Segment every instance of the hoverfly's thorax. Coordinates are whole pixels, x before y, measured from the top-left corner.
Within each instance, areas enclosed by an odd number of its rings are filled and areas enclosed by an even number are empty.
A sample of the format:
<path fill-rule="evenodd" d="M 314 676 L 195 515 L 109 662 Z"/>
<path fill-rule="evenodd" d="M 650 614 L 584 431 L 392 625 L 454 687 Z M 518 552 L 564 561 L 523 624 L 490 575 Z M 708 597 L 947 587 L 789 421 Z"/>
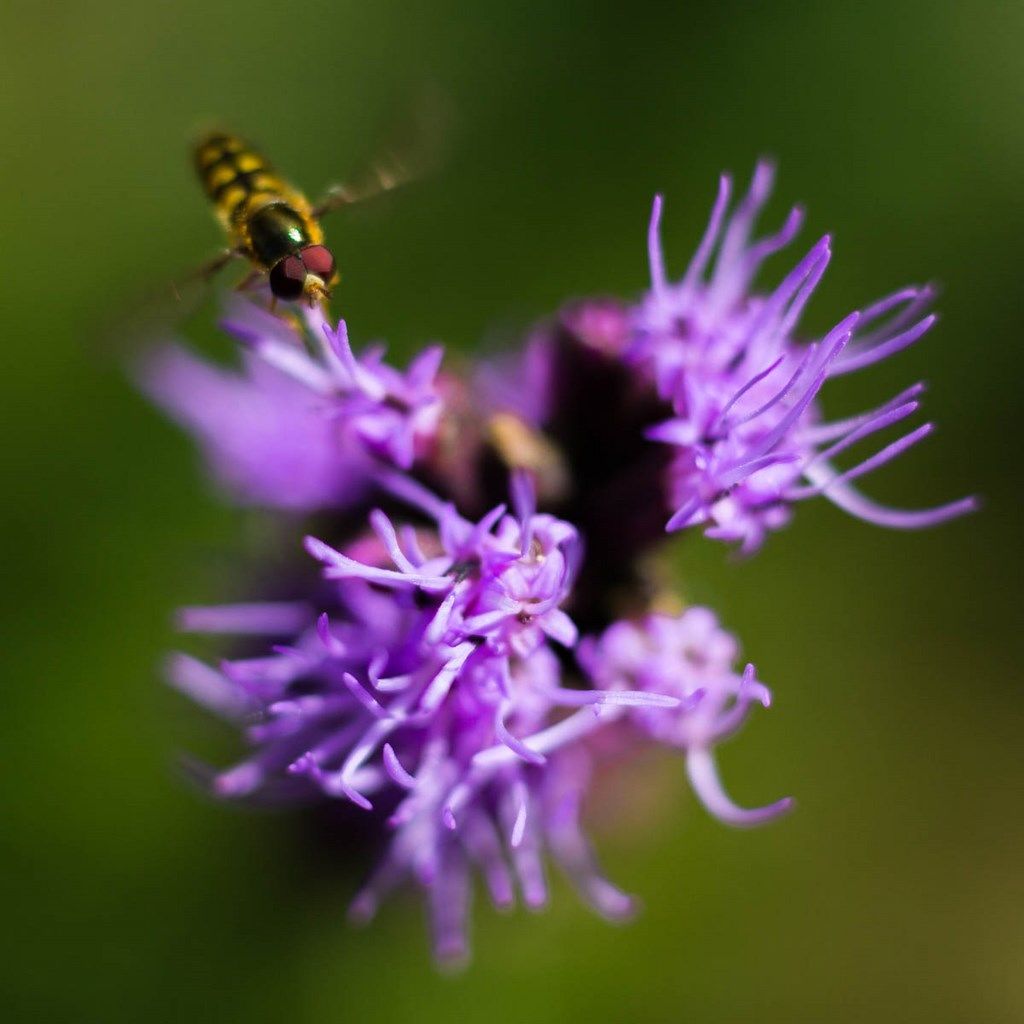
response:
<path fill-rule="evenodd" d="M 253 257 L 264 266 L 269 267 L 285 256 L 290 255 L 311 242 L 306 219 L 283 202 L 266 204 L 247 219 L 245 229 Z"/>

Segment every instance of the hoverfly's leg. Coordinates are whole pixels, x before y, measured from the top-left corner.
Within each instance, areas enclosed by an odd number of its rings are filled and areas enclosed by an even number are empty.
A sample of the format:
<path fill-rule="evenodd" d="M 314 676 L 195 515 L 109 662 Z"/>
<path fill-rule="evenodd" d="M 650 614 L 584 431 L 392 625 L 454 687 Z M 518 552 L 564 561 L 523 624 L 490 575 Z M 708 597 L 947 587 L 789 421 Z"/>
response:
<path fill-rule="evenodd" d="M 183 285 L 189 282 L 197 280 L 206 283 L 218 272 L 226 266 L 232 259 L 242 258 L 246 255 L 240 250 L 232 249 L 225 249 L 185 277 L 180 283 Z M 181 295 L 179 290 L 179 282 L 172 282 L 171 288 L 175 298 L 181 302 Z"/>
<path fill-rule="evenodd" d="M 257 269 L 252 269 L 236 286 L 236 291 L 243 292 L 250 289 L 264 276 L 262 271 Z"/>
<path fill-rule="evenodd" d="M 232 259 L 239 258 L 243 255 L 239 250 L 231 249 L 225 249 L 215 257 L 199 268 L 196 272 L 196 276 L 204 280 L 208 280 L 227 265 Z"/>

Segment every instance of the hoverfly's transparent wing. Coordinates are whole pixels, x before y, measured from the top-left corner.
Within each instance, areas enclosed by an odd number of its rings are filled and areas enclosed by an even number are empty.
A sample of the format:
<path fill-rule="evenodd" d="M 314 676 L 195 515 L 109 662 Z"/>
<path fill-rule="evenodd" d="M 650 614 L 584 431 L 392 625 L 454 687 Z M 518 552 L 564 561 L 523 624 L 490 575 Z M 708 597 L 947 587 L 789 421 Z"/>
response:
<path fill-rule="evenodd" d="M 406 165 L 390 162 L 384 163 L 375 163 L 368 173 L 363 174 L 346 184 L 337 184 L 330 187 L 313 208 L 312 213 L 317 219 L 340 207 L 359 203 L 392 190 L 421 176 L 421 174 L 409 171 Z"/>
<path fill-rule="evenodd" d="M 210 303 L 217 297 L 207 285 L 213 277 L 234 262 L 249 265 L 243 254 L 235 250 L 224 249 L 192 271 L 135 287 L 129 287 L 116 306 L 101 317 L 94 326 L 89 344 L 103 358 L 112 358 L 120 362 L 132 361 L 138 351 L 157 340 L 168 338 L 198 317 L 207 318 Z M 250 287 L 264 279 L 263 274 L 250 272 L 235 288 Z"/>
<path fill-rule="evenodd" d="M 388 192 L 428 175 L 441 164 L 444 146 L 450 131 L 450 106 L 445 96 L 434 87 L 423 90 L 411 113 L 398 128 L 389 134 L 394 141 L 383 147 L 371 163 L 357 172 L 344 183 L 332 186 L 313 208 L 312 215 L 318 218 L 340 207 L 355 204 Z"/>

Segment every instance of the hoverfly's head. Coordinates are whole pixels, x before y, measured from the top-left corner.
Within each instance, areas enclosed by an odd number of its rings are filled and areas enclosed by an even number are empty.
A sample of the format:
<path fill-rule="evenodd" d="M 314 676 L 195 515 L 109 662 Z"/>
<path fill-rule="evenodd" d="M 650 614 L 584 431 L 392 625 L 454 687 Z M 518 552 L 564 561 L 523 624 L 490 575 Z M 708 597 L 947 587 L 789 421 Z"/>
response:
<path fill-rule="evenodd" d="M 272 294 L 279 300 L 294 301 L 305 295 L 312 307 L 322 300 L 329 297 L 329 286 L 335 275 L 335 262 L 332 253 L 324 245 L 309 245 L 297 253 L 280 259 L 270 270 L 269 283 Z"/>

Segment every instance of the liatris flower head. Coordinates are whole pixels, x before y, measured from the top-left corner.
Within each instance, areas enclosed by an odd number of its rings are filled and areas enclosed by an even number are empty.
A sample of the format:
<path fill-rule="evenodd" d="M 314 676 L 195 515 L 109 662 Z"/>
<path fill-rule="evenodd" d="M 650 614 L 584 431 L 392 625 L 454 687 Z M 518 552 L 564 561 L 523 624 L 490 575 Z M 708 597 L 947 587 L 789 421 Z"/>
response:
<path fill-rule="evenodd" d="M 597 779 L 616 768 L 620 754 L 655 745 L 682 758 L 694 792 L 711 813 L 729 825 L 759 825 L 791 807 L 788 798 L 751 810 L 733 803 L 719 777 L 714 751 L 772 698 L 751 664 L 741 669 L 738 642 L 705 607 L 667 615 L 657 558 L 669 533 L 696 525 L 753 553 L 801 498 L 820 493 L 867 520 L 897 527 L 932 525 L 970 509 L 970 499 L 918 513 L 879 508 L 853 490 L 850 483 L 922 438 L 931 427 L 918 428 L 845 471 L 831 459 L 917 411 L 919 384 L 860 416 L 832 423 L 817 406 L 825 381 L 880 360 L 919 339 L 932 325 L 929 287 L 905 289 L 842 319 L 819 339 L 797 336 L 801 315 L 830 259 L 830 239 L 819 240 L 772 291 L 755 290 L 760 264 L 793 241 L 802 217 L 795 209 L 776 234 L 756 240 L 752 227 L 771 186 L 771 168 L 760 164 L 747 194 L 729 215 L 730 180 L 723 178 L 707 232 L 682 280 L 668 282 L 658 237 L 661 200 L 656 201 L 649 234 L 652 289 L 635 304 L 607 298 L 576 301 L 532 331 L 521 354 L 476 368 L 467 383 L 441 367 L 441 348 L 427 347 L 402 371 L 385 361 L 383 347 L 354 351 L 345 325 L 314 309 L 286 319 L 236 300 L 223 325 L 242 347 L 242 371 L 217 369 L 178 348 L 162 349 L 148 363 L 147 388 L 174 415 L 199 434 L 218 478 L 242 501 L 316 515 L 285 583 L 292 599 L 184 609 L 182 629 L 234 637 L 229 657 L 211 666 L 182 653 L 169 661 L 170 680 L 196 701 L 239 726 L 249 750 L 234 767 L 204 772 L 211 790 L 225 800 L 342 800 L 364 813 L 368 832 L 385 831 L 385 853 L 352 903 L 352 917 L 367 921 L 391 888 L 410 880 L 425 890 L 436 954 L 447 962 L 466 957 L 472 875 L 479 873 L 496 906 L 546 904 L 549 867 L 559 866 L 595 911 L 614 920 L 630 915 L 635 902 L 602 876 L 580 821 Z"/>
<path fill-rule="evenodd" d="M 740 543 L 746 553 L 757 549 L 768 531 L 786 524 L 793 502 L 819 494 L 862 519 L 895 529 L 931 526 L 971 511 L 975 502 L 967 498 L 923 511 L 887 510 L 853 489 L 852 482 L 893 459 L 932 432 L 931 423 L 918 427 L 845 470 L 836 470 L 831 460 L 871 436 L 914 414 L 924 385 L 914 385 L 867 413 L 839 421 L 824 421 L 815 401 L 826 381 L 873 364 L 915 343 L 935 324 L 936 316 L 925 312 L 934 294 L 929 286 L 904 288 L 841 320 L 821 339 L 804 342 L 795 335 L 803 312 L 831 260 L 831 240 L 827 235 L 815 243 L 773 291 L 762 295 L 751 288 L 763 261 L 790 245 L 804 219 L 795 207 L 777 233 L 755 240 L 753 226 L 771 191 L 772 165 L 760 163 L 745 196 L 729 216 L 731 179 L 724 175 L 705 234 L 682 280 L 673 284 L 667 279 L 660 241 L 661 197 L 655 198 L 648 238 L 652 288 L 634 312 L 632 343 L 625 357 L 651 380 L 660 397 L 671 404 L 673 416 L 647 430 L 649 438 L 671 446 L 674 452 L 669 485 L 675 511 L 668 523 L 669 531 L 703 523 L 708 536 Z"/>
<path fill-rule="evenodd" d="M 679 615 L 651 614 L 638 621 L 617 621 L 598 638 L 587 638 L 578 649 L 578 659 L 595 684 L 612 692 L 628 689 L 678 696 L 679 704 L 670 712 L 638 706 L 629 712 L 633 724 L 652 739 L 685 750 L 689 776 L 696 792 L 709 811 L 727 823 L 737 825 L 759 824 L 788 810 L 792 803 L 788 798 L 755 810 L 740 809 L 729 799 L 719 781 L 713 757 L 713 747 L 739 730 L 755 703 L 767 708 L 771 703 L 771 692 L 756 679 L 754 665 L 748 664 L 741 674 L 734 667 L 740 645 L 733 636 L 722 630 L 712 610 L 692 606 Z"/>
<path fill-rule="evenodd" d="M 236 496 L 249 503 L 301 510 L 348 507 L 368 493 L 375 462 L 382 460 L 405 469 L 428 453 L 436 437 L 443 401 L 437 377 L 443 353 L 438 345 L 424 349 L 404 373 L 384 363 L 384 346 L 373 346 L 357 359 L 350 345 L 344 320 L 332 329 L 318 309 L 304 310 L 305 324 L 296 325 L 239 299 L 230 304 L 223 328 L 244 346 L 243 374 L 217 368 L 175 346 L 166 346 L 150 356 L 144 367 L 143 385 L 174 417 L 198 434 L 205 446 L 215 476 Z"/>
<path fill-rule="evenodd" d="M 407 876 L 429 889 L 438 954 L 447 958 L 463 952 L 469 872 L 474 864 L 482 871 L 499 906 L 512 901 L 514 875 L 527 905 L 540 906 L 548 898 L 541 855 L 548 850 L 600 912 L 613 917 L 627 913 L 632 903 L 599 875 L 577 820 L 591 759 L 575 742 L 602 723 L 594 708 L 674 708 L 681 702 L 675 694 L 624 688 L 589 690 L 565 686 L 557 649 L 576 646 L 576 628 L 561 606 L 570 598 L 579 560 L 578 536 L 571 524 L 535 511 L 532 483 L 522 473 L 512 476 L 513 515 L 500 505 L 474 523 L 413 481 L 387 472 L 380 481 L 414 513 L 433 522 L 426 534 L 396 525 L 379 509 L 368 520 L 390 566 L 363 563 L 312 537 L 305 544 L 335 589 L 331 608 L 315 617 L 307 604 L 186 610 L 185 627 L 288 634 L 292 640 L 262 657 L 225 661 L 218 671 L 181 655 L 170 664 L 173 682 L 203 703 L 230 715 L 257 718 L 247 731 L 253 755 L 212 779 L 212 788 L 222 796 L 285 798 L 315 789 L 370 811 L 377 800 L 387 807 L 393 836 L 386 859 L 353 905 L 357 918 L 370 917 L 384 891 Z"/>

